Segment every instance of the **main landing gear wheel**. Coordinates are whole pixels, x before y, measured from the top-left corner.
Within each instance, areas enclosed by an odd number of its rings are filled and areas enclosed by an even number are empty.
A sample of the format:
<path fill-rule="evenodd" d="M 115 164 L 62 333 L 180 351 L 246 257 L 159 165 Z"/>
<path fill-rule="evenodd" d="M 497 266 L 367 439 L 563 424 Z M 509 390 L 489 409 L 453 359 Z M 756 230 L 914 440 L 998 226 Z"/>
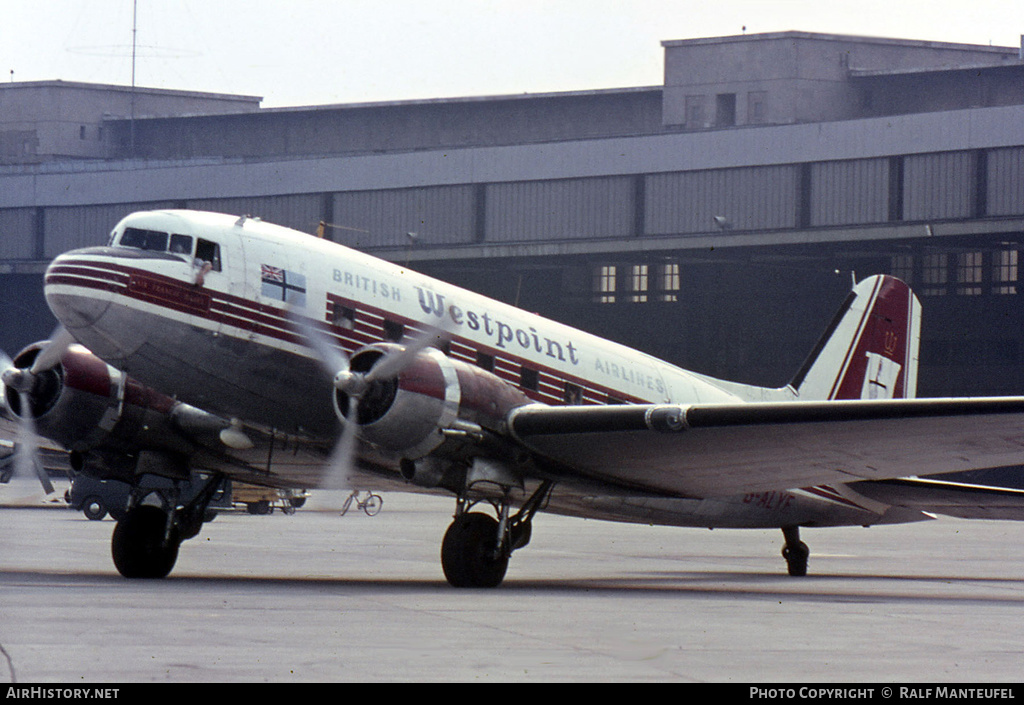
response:
<path fill-rule="evenodd" d="M 809 554 L 809 547 L 799 539 L 799 527 L 787 527 L 782 530 L 787 544 L 782 548 L 782 555 L 786 561 L 789 575 L 795 577 L 806 577 Z"/>
<path fill-rule="evenodd" d="M 455 587 L 487 588 L 499 586 L 506 573 L 509 556 L 499 550 L 498 521 L 485 514 L 474 512 L 467 512 L 457 516 L 445 534 L 441 554 L 443 571 L 449 583 Z"/>
<path fill-rule="evenodd" d="M 169 574 L 175 564 L 180 543 L 177 529 L 172 527 L 168 537 L 167 532 L 168 515 L 161 509 L 150 505 L 142 505 L 129 510 L 116 526 L 112 538 L 112 557 L 118 570 L 125 578 L 164 578 Z"/>

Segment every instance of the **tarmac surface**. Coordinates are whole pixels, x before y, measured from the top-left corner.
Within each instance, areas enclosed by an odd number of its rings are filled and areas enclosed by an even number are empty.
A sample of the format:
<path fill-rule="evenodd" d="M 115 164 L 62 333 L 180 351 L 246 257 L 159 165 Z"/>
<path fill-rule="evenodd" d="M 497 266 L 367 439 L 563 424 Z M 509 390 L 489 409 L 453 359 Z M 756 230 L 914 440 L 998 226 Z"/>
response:
<path fill-rule="evenodd" d="M 804 530 L 811 552 L 808 578 L 786 576 L 779 531 L 700 530 L 627 525 L 540 515 L 535 522 L 532 545 L 514 554 L 505 583 L 496 590 L 457 590 L 446 585 L 438 553 L 455 501 L 389 492 L 379 516 L 328 511 L 340 498 L 322 494 L 292 516 L 224 512 L 182 547 L 176 569 L 165 581 L 130 581 L 119 577 L 111 561 L 109 543 L 114 521 L 89 521 L 78 511 L 11 498 L 9 488 L 0 491 L 0 683 L 281 682 L 340 681 L 659 681 L 735 683 L 983 683 L 1020 681 L 1024 616 L 1024 525 L 950 519 L 893 527 Z"/>

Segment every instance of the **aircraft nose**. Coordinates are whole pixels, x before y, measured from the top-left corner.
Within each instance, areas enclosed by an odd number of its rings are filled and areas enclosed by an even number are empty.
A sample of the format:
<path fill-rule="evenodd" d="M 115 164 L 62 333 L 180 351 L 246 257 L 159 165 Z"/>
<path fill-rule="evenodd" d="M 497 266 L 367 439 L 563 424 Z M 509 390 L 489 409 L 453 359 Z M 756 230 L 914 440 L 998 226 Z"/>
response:
<path fill-rule="evenodd" d="M 103 280 L 103 276 L 90 262 L 75 251 L 71 251 L 57 257 L 47 268 L 44 279 L 44 296 L 51 310 L 63 326 L 72 332 L 81 328 L 93 326 L 101 320 L 110 305 L 110 297 Z"/>
<path fill-rule="evenodd" d="M 127 291 L 129 276 L 118 264 L 94 249 L 83 249 L 69 252 L 59 256 L 48 266 L 44 280 L 44 295 L 51 311 L 72 337 L 102 359 L 114 363 L 124 360 L 129 353 L 137 349 L 140 334 L 130 320 L 126 326 L 124 315 L 118 313 L 117 298 Z"/>

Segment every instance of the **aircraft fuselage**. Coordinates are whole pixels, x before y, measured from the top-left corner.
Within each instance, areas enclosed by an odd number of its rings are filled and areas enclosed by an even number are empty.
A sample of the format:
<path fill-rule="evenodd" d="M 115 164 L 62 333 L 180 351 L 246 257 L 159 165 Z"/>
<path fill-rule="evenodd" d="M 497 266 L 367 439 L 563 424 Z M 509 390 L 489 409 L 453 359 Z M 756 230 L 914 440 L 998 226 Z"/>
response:
<path fill-rule="evenodd" d="M 280 429 L 301 423 L 309 431 L 330 434 L 333 426 L 330 402 L 317 406 L 318 394 L 296 380 L 320 379 L 323 395 L 330 395 L 329 381 L 288 323 L 289 309 L 318 322 L 349 353 L 372 342 L 397 341 L 429 326 L 448 330 L 451 357 L 487 367 L 535 401 L 548 404 L 667 403 L 735 402 L 741 397 L 698 376 L 628 348 L 324 240 L 251 219 L 170 211 L 134 214 L 119 223 L 112 236 L 115 245 L 127 230 L 165 232 L 216 245 L 220 259 L 207 267 L 191 252 L 182 254 L 120 246 L 79 249 L 56 258 L 46 274 L 46 298 L 57 315 L 78 340 L 97 355 L 142 381 L 197 406 L 234 416 L 241 415 Z"/>
<path fill-rule="evenodd" d="M 377 343 L 406 341 L 424 330 L 443 329 L 448 340 L 445 352 L 453 361 L 485 369 L 522 397 L 522 403 L 565 404 L 665 403 L 680 404 L 790 400 L 793 389 L 766 389 L 718 381 L 686 371 L 640 352 L 327 241 L 249 218 L 187 211 L 157 211 L 132 214 L 116 225 L 108 246 L 74 250 L 55 259 L 46 273 L 45 294 L 53 312 L 78 341 L 114 367 L 169 396 L 215 414 L 286 433 L 332 442 L 339 434 L 332 379 L 293 324 L 296 315 L 306 319 L 348 354 Z M 702 526 L 777 526 L 798 523 L 867 523 L 908 520 L 907 514 L 893 515 L 887 507 L 806 491 L 708 499 L 622 495 L 610 490 L 592 497 L 555 492 L 549 510 L 621 520 Z M 296 486 L 309 476 L 294 475 Z"/>

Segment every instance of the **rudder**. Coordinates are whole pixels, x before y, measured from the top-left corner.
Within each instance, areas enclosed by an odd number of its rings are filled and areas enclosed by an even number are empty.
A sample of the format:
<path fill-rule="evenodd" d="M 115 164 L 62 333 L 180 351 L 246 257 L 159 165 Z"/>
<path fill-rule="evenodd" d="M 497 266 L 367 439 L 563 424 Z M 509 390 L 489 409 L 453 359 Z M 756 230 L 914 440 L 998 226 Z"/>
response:
<path fill-rule="evenodd" d="M 907 284 L 891 276 L 877 275 L 863 280 L 854 287 L 823 336 L 790 384 L 801 400 L 910 398 L 916 396 L 920 327 L 920 303 Z"/>

